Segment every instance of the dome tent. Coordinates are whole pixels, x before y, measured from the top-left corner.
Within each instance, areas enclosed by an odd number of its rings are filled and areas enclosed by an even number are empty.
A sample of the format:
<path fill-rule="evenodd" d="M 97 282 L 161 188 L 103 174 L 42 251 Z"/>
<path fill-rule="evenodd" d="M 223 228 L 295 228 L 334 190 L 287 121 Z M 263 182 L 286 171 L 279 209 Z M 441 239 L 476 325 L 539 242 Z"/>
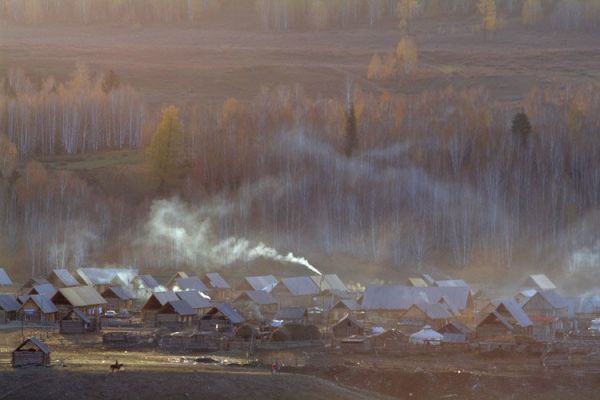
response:
<path fill-rule="evenodd" d="M 436 345 L 440 345 L 443 339 L 443 335 L 442 335 L 431 328 L 431 326 L 427 325 L 423 327 L 423 329 L 411 335 L 409 339 L 409 343 L 422 345 L 425 344 Z"/>

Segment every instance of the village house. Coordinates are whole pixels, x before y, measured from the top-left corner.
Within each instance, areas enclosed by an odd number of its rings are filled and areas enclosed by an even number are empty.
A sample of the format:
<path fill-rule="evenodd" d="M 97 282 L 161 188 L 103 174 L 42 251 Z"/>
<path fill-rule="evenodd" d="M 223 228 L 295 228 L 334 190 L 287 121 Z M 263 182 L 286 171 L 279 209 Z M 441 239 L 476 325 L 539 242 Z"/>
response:
<path fill-rule="evenodd" d="M 107 309 L 113 310 L 118 312 L 125 311 L 132 311 L 134 307 L 135 294 L 127 288 L 123 287 L 107 287 L 100 295 L 106 300 L 107 304 Z"/>
<path fill-rule="evenodd" d="M 108 268 L 88 267 L 86 268 L 80 268 L 76 270 L 75 277 L 81 284 L 93 287 L 100 293 L 110 286 L 121 286 L 128 287 L 136 276 L 137 276 L 139 271 L 133 268 Z"/>
<path fill-rule="evenodd" d="M 51 298 L 52 303 L 55 304 L 58 310 L 58 317 L 61 319 L 74 309 L 78 309 L 86 316 L 95 318 L 100 317 L 105 309 L 107 302 L 93 287 L 87 286 L 78 286 L 76 287 L 62 288 L 58 289 L 57 293 Z"/>
<path fill-rule="evenodd" d="M 600 295 L 579 297 L 572 300 L 572 304 L 573 314 L 572 318 L 574 323 L 573 329 L 577 331 L 586 331 L 590 326 L 592 320 L 600 318 Z"/>
<path fill-rule="evenodd" d="M 473 315 L 474 307 L 470 289 L 462 286 L 444 287 L 413 287 L 398 285 L 369 285 L 366 289 L 361 304 L 367 320 L 375 324 L 384 325 L 395 326 L 409 308 L 414 305 L 420 303 L 436 304 L 443 298 L 451 306 L 452 310 L 456 310 L 460 315 L 461 320 L 469 321 L 473 319 Z"/>
<path fill-rule="evenodd" d="M 187 278 L 177 278 L 174 283 L 169 289 L 175 292 L 184 291 L 193 291 L 207 293 L 209 291 L 205 284 L 197 277 L 189 277 Z"/>
<path fill-rule="evenodd" d="M 319 289 L 320 292 L 331 290 L 340 293 L 344 292 L 349 294 L 349 291 L 338 275 L 334 274 L 325 274 L 323 275 L 314 275 L 310 277 L 315 283 Z"/>
<path fill-rule="evenodd" d="M 468 326 L 464 324 L 459 321 L 453 320 L 455 321 L 451 321 L 436 331 L 443 335 L 443 343 L 467 343 L 471 339 L 472 331 Z"/>
<path fill-rule="evenodd" d="M 259 290 L 257 291 L 243 291 L 238 297 L 234 299 L 233 303 L 236 308 L 249 319 L 258 321 L 269 320 L 273 318 L 277 312 L 279 305 L 277 301 L 272 294 L 264 291 Z"/>
<path fill-rule="evenodd" d="M 41 295 L 46 297 L 49 299 L 53 297 L 56 294 L 57 290 L 51 283 L 40 283 L 42 284 L 37 284 L 30 288 L 25 291 L 24 295 Z"/>
<path fill-rule="evenodd" d="M 429 325 L 435 330 L 447 324 L 449 320 L 453 317 L 452 313 L 443 305 L 439 303 L 429 304 L 431 303 L 419 303 L 411 306 L 400 318 L 399 325 L 403 333 L 411 334 L 421 329 L 424 325 Z"/>
<path fill-rule="evenodd" d="M 355 318 L 357 317 L 361 310 L 361 306 L 356 300 L 352 299 L 340 299 L 330 308 L 328 317 L 332 320 L 340 320 L 343 316 L 348 314 Z"/>
<path fill-rule="evenodd" d="M 45 284 L 50 284 L 50 283 L 46 278 L 42 277 L 33 277 L 35 278 L 30 278 L 26 283 L 21 286 L 19 293 L 23 295 L 24 294 L 29 294 L 30 290 L 35 286 L 37 286 Z"/>
<path fill-rule="evenodd" d="M 134 277 L 131 284 L 132 289 L 138 299 L 143 299 L 145 300 L 150 297 L 152 293 L 159 291 L 164 291 L 165 288 L 161 286 L 155 278 L 152 275 L 147 274 Z"/>
<path fill-rule="evenodd" d="M 179 272 L 174 273 L 171 277 L 167 282 L 165 286 L 168 290 L 172 290 L 172 287 L 174 287 L 176 283 L 176 280 L 181 279 L 189 278 L 189 275 L 185 272 L 181 271 L 177 271 Z"/>
<path fill-rule="evenodd" d="M 0 267 L 0 293 L 17 295 L 18 293 L 18 289 L 13 282 L 4 268 Z"/>
<path fill-rule="evenodd" d="M 175 301 L 180 300 L 176 293 L 169 291 L 165 292 L 156 292 L 151 295 L 142 307 L 141 311 L 142 315 L 142 319 L 146 322 L 154 324 L 156 319 L 156 315 L 164 305 L 170 301 Z"/>
<path fill-rule="evenodd" d="M 365 332 L 364 326 L 353 317 L 351 315 L 347 314 L 332 326 L 332 333 L 335 338 L 343 338 L 348 337 L 354 335 L 363 335 Z"/>
<path fill-rule="evenodd" d="M 527 315 L 516 301 L 512 299 L 506 299 L 495 303 L 495 309 L 482 319 L 475 329 L 476 337 L 480 340 L 484 340 L 495 337 L 511 335 L 523 335 L 527 336 L 531 335 L 533 324 Z"/>
<path fill-rule="evenodd" d="M 177 297 L 181 300 L 187 303 L 196 313 L 197 317 L 203 316 L 207 312 L 213 307 L 212 301 L 200 292 L 194 291 L 182 291 L 180 292 L 176 292 Z"/>
<path fill-rule="evenodd" d="M 201 318 L 199 326 L 201 331 L 211 331 L 219 333 L 232 333 L 235 328 L 240 326 L 245 322 L 244 318 L 228 304 L 224 303 L 217 304 L 211 309 Z"/>
<path fill-rule="evenodd" d="M 469 285 L 463 280 L 436 280 L 435 282 L 435 286 L 440 287 L 467 287 L 468 289 Z"/>
<path fill-rule="evenodd" d="M 284 323 L 288 323 L 305 324 L 308 319 L 308 312 L 306 308 L 302 307 L 283 307 L 279 309 L 274 318 L 274 320 L 279 321 L 283 321 Z"/>
<path fill-rule="evenodd" d="M 208 289 L 208 294 L 213 301 L 225 301 L 230 299 L 232 295 L 232 289 L 230 285 L 219 273 L 215 272 L 205 273 L 201 280 Z"/>
<path fill-rule="evenodd" d="M 11 321 L 17 320 L 18 312 L 22 306 L 13 295 L 7 294 L 0 294 L 0 324 L 7 323 Z"/>
<path fill-rule="evenodd" d="M 48 277 L 48 282 L 52 284 L 55 288 L 59 288 L 79 286 L 80 284 L 68 270 L 64 269 L 55 269 L 51 271 Z"/>
<path fill-rule="evenodd" d="M 97 327 L 97 320 L 91 318 L 79 309 L 75 308 L 67 313 L 64 317 L 60 319 L 59 326 L 59 332 L 62 334 L 82 334 L 95 331 Z"/>
<path fill-rule="evenodd" d="M 534 323 L 532 335 L 537 339 L 541 341 L 553 341 L 556 337 L 557 333 L 564 332 L 568 325 L 569 309 L 569 305 L 568 301 L 554 290 L 545 290 L 537 292 L 523 304 L 523 310 Z"/>
<path fill-rule="evenodd" d="M 50 299 L 42 295 L 36 294 L 32 295 L 26 295 L 21 298 L 22 302 L 21 312 L 23 320 L 28 322 L 45 323 L 54 323 L 57 319 L 58 313 L 58 309 Z"/>
<path fill-rule="evenodd" d="M 156 319 L 155 321 L 157 326 L 166 326 L 166 327 L 178 329 L 185 326 L 191 326 L 197 318 L 197 313 L 189 304 L 182 300 L 176 300 L 172 301 L 169 301 L 160 308 L 156 314 Z"/>
<path fill-rule="evenodd" d="M 319 288 L 309 276 L 303 276 L 297 277 L 282 278 L 280 282 L 274 287 L 271 293 L 277 300 L 281 307 L 287 307 L 298 306 L 309 307 L 315 303 L 317 295 L 320 293 Z"/>
<path fill-rule="evenodd" d="M 13 368 L 37 366 L 43 366 L 45 367 L 50 366 L 51 362 L 49 347 L 42 341 L 35 337 L 30 337 L 21 343 L 12 353 L 11 364 Z"/>
<path fill-rule="evenodd" d="M 532 274 L 534 275 L 529 275 L 522 286 L 523 289 L 534 289 L 537 291 L 556 290 L 557 286 L 544 274 Z"/>
<path fill-rule="evenodd" d="M 241 283 L 236 287 L 237 294 L 244 291 L 253 291 L 260 290 L 268 292 L 271 292 L 276 285 L 277 285 L 278 281 L 273 275 L 267 275 L 265 276 L 259 276 L 245 277 Z"/>

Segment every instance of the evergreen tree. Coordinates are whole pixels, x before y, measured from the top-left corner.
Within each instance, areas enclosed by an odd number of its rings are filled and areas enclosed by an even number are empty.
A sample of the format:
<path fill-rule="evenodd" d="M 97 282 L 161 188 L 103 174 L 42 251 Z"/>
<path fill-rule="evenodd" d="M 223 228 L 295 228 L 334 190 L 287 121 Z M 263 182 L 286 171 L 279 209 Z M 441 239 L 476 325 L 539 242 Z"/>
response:
<path fill-rule="evenodd" d="M 511 129 L 513 134 L 519 138 L 524 145 L 526 145 L 529 137 L 532 131 L 532 127 L 530 123 L 529 119 L 525 112 L 521 111 L 514 116 L 512 122 L 512 127 Z"/>
<path fill-rule="evenodd" d="M 181 164 L 183 145 L 183 130 L 178 115 L 179 113 L 177 107 L 171 106 L 162 111 L 162 116 L 151 142 L 149 149 L 149 153 L 154 174 L 160 179 L 159 192 L 175 176 L 177 169 Z"/>

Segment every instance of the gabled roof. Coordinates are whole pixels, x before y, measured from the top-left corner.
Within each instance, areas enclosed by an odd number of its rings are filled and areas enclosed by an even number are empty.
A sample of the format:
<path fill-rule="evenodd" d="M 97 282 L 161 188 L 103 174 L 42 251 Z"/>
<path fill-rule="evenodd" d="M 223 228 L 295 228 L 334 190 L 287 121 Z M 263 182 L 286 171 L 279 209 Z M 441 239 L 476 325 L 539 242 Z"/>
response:
<path fill-rule="evenodd" d="M 490 313 L 477 325 L 478 327 L 488 323 L 492 320 L 496 320 L 505 326 L 507 329 L 512 331 L 514 328 L 513 326 L 506 318 L 496 311 L 493 311 Z"/>
<path fill-rule="evenodd" d="M 116 297 L 121 300 L 125 301 L 132 300 L 136 298 L 134 293 L 127 288 L 121 287 L 109 287 L 103 291 L 102 296 L 105 298 Z"/>
<path fill-rule="evenodd" d="M 75 316 L 81 320 L 88 324 L 91 323 L 91 319 L 80 310 L 76 308 L 73 308 L 64 318 L 63 316 L 63 320 L 69 320 L 73 319 L 73 316 Z"/>
<path fill-rule="evenodd" d="M 428 285 L 426 281 L 422 278 L 417 278 L 411 277 L 413 278 L 408 278 L 407 283 L 408 286 L 417 287 L 427 287 Z"/>
<path fill-rule="evenodd" d="M 189 277 L 187 278 L 177 278 L 173 287 L 173 291 L 195 291 L 208 292 L 208 289 L 204 283 L 197 277 Z"/>
<path fill-rule="evenodd" d="M 463 280 L 439 280 L 435 282 L 436 286 L 441 287 L 469 287 L 469 285 Z"/>
<path fill-rule="evenodd" d="M 13 282 L 12 281 L 8 275 L 4 268 L 0 267 L 0 286 L 13 286 Z"/>
<path fill-rule="evenodd" d="M 7 312 L 13 312 L 17 311 L 21 308 L 21 304 L 18 302 L 16 297 L 8 294 L 0 294 L 0 310 L 3 310 Z"/>
<path fill-rule="evenodd" d="M 200 294 L 200 292 L 194 291 L 182 291 L 180 292 L 176 292 L 176 294 L 181 300 L 186 302 L 191 308 L 195 310 L 202 309 L 206 309 L 212 307 L 212 304 L 210 300 Z"/>
<path fill-rule="evenodd" d="M 453 320 L 448 323 L 438 331 L 443 334 L 448 333 L 459 333 L 467 335 L 471 332 L 471 330 L 468 326 L 461 322 L 456 320 Z"/>
<path fill-rule="evenodd" d="M 56 294 L 57 290 L 53 285 L 49 283 L 45 283 L 45 284 L 34 285 L 34 286 L 26 292 L 29 294 L 37 294 L 42 295 L 48 298 L 51 298 Z"/>
<path fill-rule="evenodd" d="M 62 296 L 74 307 L 80 307 L 100 305 L 106 304 L 106 300 L 92 287 L 88 286 L 77 286 L 79 287 L 60 288 L 56 294 L 51 299 L 53 303 L 57 304 L 57 299 Z"/>
<path fill-rule="evenodd" d="M 431 275 L 427 274 L 421 274 L 421 276 L 423 279 L 428 285 L 428 286 L 432 286 L 435 284 L 435 280 L 433 279 Z"/>
<path fill-rule="evenodd" d="M 161 286 L 160 285 L 152 275 L 146 274 L 145 275 L 141 275 L 135 278 L 134 280 L 135 280 L 141 284 L 140 286 L 144 288 L 150 289 L 152 290 L 157 288 Z"/>
<path fill-rule="evenodd" d="M 35 337 L 30 337 L 21 343 L 15 350 L 15 351 L 19 351 L 20 350 L 27 345 L 30 344 L 46 354 L 50 353 L 49 347 L 44 342 L 39 339 Z"/>
<path fill-rule="evenodd" d="M 533 325 L 532 321 L 530 319 L 519 304 L 513 299 L 505 299 L 501 300 L 495 311 L 501 314 L 506 316 L 508 314 L 519 326 L 523 327 L 527 327 Z"/>
<path fill-rule="evenodd" d="M 196 315 L 196 312 L 189 304 L 182 300 L 173 300 L 175 301 L 170 301 L 163 305 L 159 313 L 168 313 L 173 312 L 181 316 L 191 316 Z"/>
<path fill-rule="evenodd" d="M 156 298 L 161 305 L 164 305 L 170 301 L 175 301 L 179 300 L 179 298 L 175 292 L 168 291 L 166 292 L 156 292 L 152 294 L 151 299 L 152 297 Z"/>
<path fill-rule="evenodd" d="M 315 295 L 319 294 L 319 289 L 311 277 L 307 276 L 302 276 L 296 277 L 283 278 L 278 285 L 282 285 L 286 287 L 292 295 L 296 296 L 311 295 Z"/>
<path fill-rule="evenodd" d="M 206 273 L 205 276 L 204 283 L 208 286 L 212 288 L 219 289 L 230 289 L 230 285 L 229 284 L 219 273 L 215 272 L 209 272 L 211 273 Z"/>
<path fill-rule="evenodd" d="M 340 292 L 348 292 L 347 288 L 340 278 L 335 274 L 327 274 L 325 275 L 314 275 L 310 277 L 321 291 L 330 290 Z"/>
<path fill-rule="evenodd" d="M 279 281 L 272 275 L 267 275 L 265 276 L 257 276 L 247 277 L 243 280 L 247 283 L 255 290 L 261 290 L 271 292 L 274 287 Z"/>
<path fill-rule="evenodd" d="M 557 309 L 561 309 L 568 308 L 568 300 L 562 296 L 554 290 L 544 290 L 537 293 L 544 298 L 553 308 Z"/>
<path fill-rule="evenodd" d="M 360 305 L 356 300 L 352 299 L 341 299 L 331 308 L 345 308 L 351 311 L 357 311 L 361 309 Z"/>
<path fill-rule="evenodd" d="M 450 313 L 446 307 L 441 304 L 437 303 L 432 304 L 426 303 L 419 303 L 412 306 L 417 308 L 423 312 L 428 318 L 433 319 L 448 319 L 452 317 L 451 313 Z"/>
<path fill-rule="evenodd" d="M 556 285 L 544 274 L 532 274 L 526 279 L 525 287 L 529 287 L 538 289 L 543 290 L 552 290 L 557 289 Z"/>
<path fill-rule="evenodd" d="M 106 285 L 110 285 L 117 275 L 121 281 L 128 284 L 138 275 L 138 270 L 133 268 L 108 268 L 88 267 L 86 268 L 79 268 L 76 272 L 77 275 L 83 283 L 89 286 Z"/>
<path fill-rule="evenodd" d="M 467 308 L 470 292 L 468 287 L 431 287 L 421 288 L 398 285 L 369 285 L 364 294 L 362 305 L 364 310 L 406 310 L 416 303 L 436 303 L 443 298 L 455 309 L 461 311 Z"/>
<path fill-rule="evenodd" d="M 245 291 L 237 297 L 237 299 L 233 302 L 242 301 L 242 297 L 247 297 L 250 301 L 259 305 L 268 305 L 277 304 L 277 300 L 273 297 L 271 293 L 261 290 L 256 291 Z"/>
<path fill-rule="evenodd" d="M 360 328 L 364 328 L 363 324 L 357 320 L 352 316 L 349 314 L 347 314 L 343 317 L 332 326 L 335 327 L 346 323 L 347 321 L 351 322 L 351 324 L 356 326 Z"/>
<path fill-rule="evenodd" d="M 62 286 L 66 287 L 79 286 L 80 284 L 67 269 L 54 269 L 51 273 L 50 278 L 54 277 Z"/>
<path fill-rule="evenodd" d="M 244 322 L 244 318 L 237 312 L 227 303 L 218 303 L 201 318 L 204 319 L 210 319 L 214 315 L 220 313 L 224 316 L 234 324 L 240 324 Z"/>
<path fill-rule="evenodd" d="M 307 316 L 307 312 L 306 308 L 302 307 L 283 307 L 275 314 L 274 320 L 299 320 L 303 319 Z"/>
<path fill-rule="evenodd" d="M 31 295 L 27 297 L 26 295 L 27 299 L 23 299 L 23 305 L 30 299 L 39 307 L 40 311 L 44 314 L 50 314 L 58 312 L 58 309 L 50 299 L 42 295 Z"/>

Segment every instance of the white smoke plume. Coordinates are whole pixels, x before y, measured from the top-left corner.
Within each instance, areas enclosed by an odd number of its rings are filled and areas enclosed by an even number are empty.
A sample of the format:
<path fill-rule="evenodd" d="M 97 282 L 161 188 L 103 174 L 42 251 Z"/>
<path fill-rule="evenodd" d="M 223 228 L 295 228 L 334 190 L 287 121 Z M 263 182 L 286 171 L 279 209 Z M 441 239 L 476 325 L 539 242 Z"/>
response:
<path fill-rule="evenodd" d="M 193 265 L 203 265 L 207 264 L 219 266 L 229 265 L 238 262 L 250 262 L 260 258 L 270 259 L 279 262 L 297 264 L 305 267 L 315 274 L 321 275 L 320 271 L 309 263 L 307 259 L 295 256 L 292 252 L 285 255 L 280 254 L 277 250 L 262 243 L 253 244 L 250 240 L 244 238 L 230 237 L 223 240 L 216 238 L 211 225 L 211 218 L 217 217 L 227 213 L 227 208 L 210 206 L 193 209 L 177 199 L 156 201 L 152 204 L 149 220 L 146 226 L 146 236 L 143 241 L 155 248 L 161 248 L 161 252 L 170 251 L 173 258 L 178 262 Z"/>

